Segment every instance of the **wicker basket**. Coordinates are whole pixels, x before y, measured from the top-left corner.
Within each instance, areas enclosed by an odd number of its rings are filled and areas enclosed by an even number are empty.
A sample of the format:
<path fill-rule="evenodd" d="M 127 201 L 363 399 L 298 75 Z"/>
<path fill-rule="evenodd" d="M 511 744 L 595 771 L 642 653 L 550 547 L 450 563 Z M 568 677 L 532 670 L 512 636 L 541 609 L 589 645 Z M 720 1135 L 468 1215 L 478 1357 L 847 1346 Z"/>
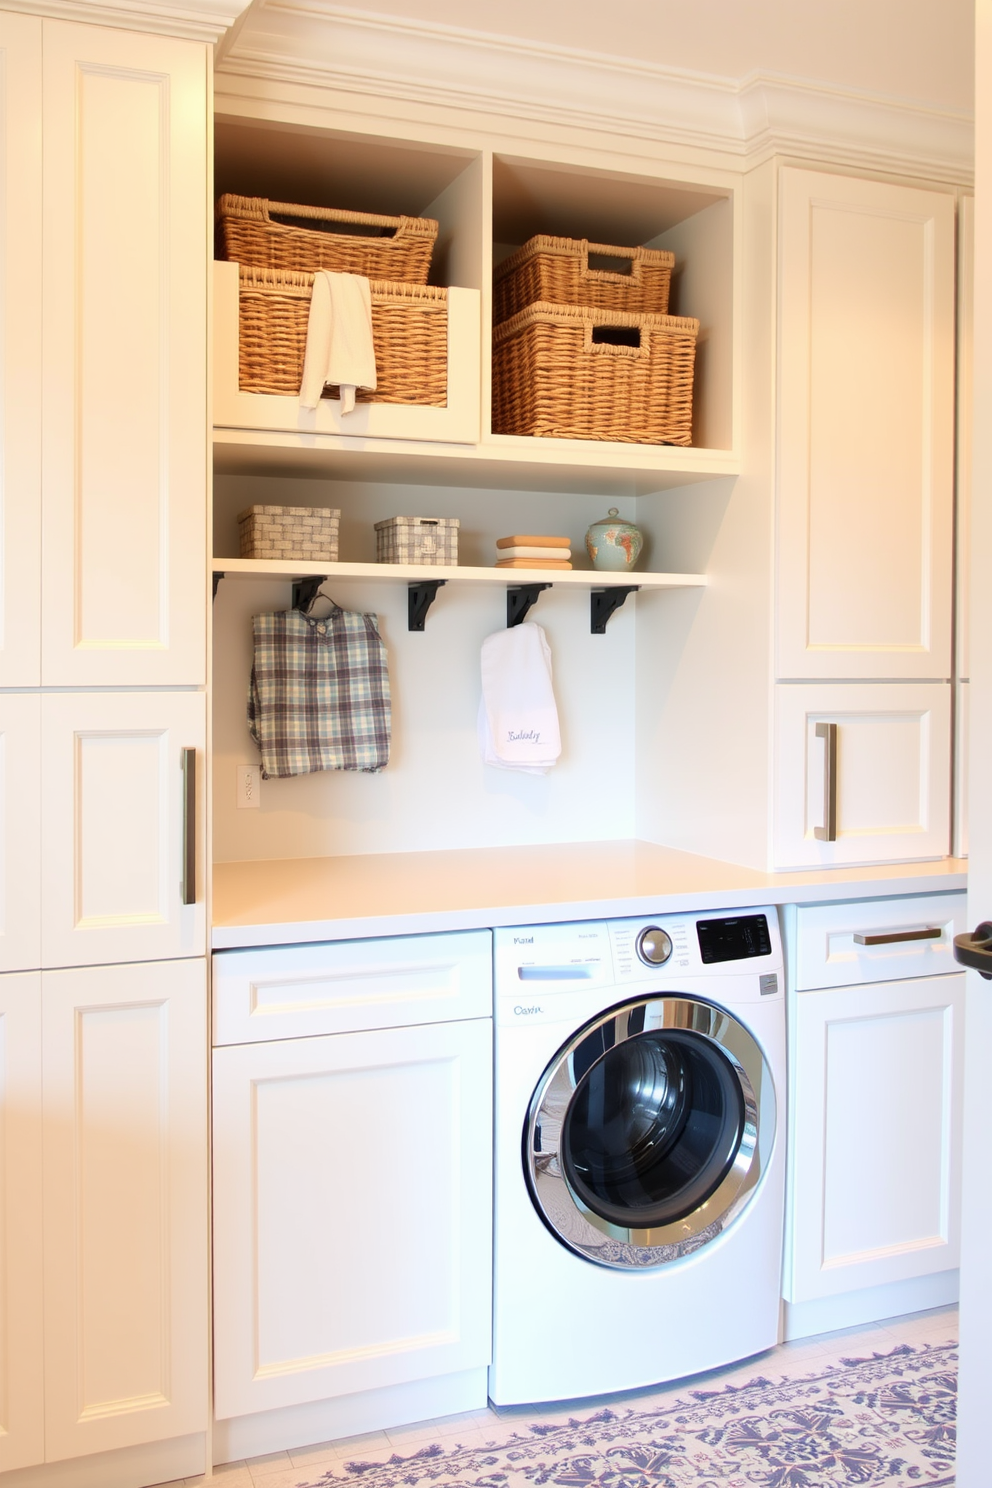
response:
<path fill-rule="evenodd" d="M 302 272 L 324 269 L 358 274 L 371 278 L 426 284 L 439 223 L 429 218 L 379 215 L 277 202 L 228 194 L 220 198 L 217 209 L 223 255 L 244 265 Z M 386 235 L 351 234 L 333 231 L 334 222 L 378 228 Z M 273 220 L 271 214 L 297 219 L 295 225 Z M 316 225 L 302 227 L 301 221 Z"/>
<path fill-rule="evenodd" d="M 238 515 L 240 557 L 254 559 L 323 560 L 337 562 L 340 509 L 253 505 Z"/>
<path fill-rule="evenodd" d="M 397 516 L 374 524 L 376 536 L 376 562 L 425 565 L 457 565 L 459 519 L 448 519 Z"/>
<path fill-rule="evenodd" d="M 493 331 L 493 430 L 498 433 L 658 444 L 691 445 L 692 387 L 698 320 L 687 318 L 634 315 L 539 303 L 524 310 Z M 625 336 L 640 345 L 613 345 L 607 338 Z"/>
<path fill-rule="evenodd" d="M 594 244 L 581 240 L 541 235 L 531 239 L 496 267 L 494 289 L 494 323 L 504 322 L 528 306 L 538 302 L 583 306 L 642 314 L 667 314 L 674 255 L 668 251 Z M 589 254 L 629 261 L 629 271 L 589 267 Z"/>
<path fill-rule="evenodd" d="M 371 281 L 372 325 L 378 383 L 375 392 L 358 391 L 356 401 L 447 406 L 447 289 L 382 281 Z M 299 397 L 314 274 L 285 273 L 241 266 L 239 292 L 239 388 L 249 392 Z"/>

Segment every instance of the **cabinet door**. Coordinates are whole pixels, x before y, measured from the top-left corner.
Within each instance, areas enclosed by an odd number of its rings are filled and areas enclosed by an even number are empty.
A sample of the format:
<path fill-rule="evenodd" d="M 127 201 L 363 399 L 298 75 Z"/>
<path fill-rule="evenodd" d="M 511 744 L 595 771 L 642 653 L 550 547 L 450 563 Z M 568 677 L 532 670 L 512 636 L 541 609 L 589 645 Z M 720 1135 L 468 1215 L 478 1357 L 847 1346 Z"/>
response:
<path fill-rule="evenodd" d="M 958 1263 L 958 1233 L 961 1068 L 963 1049 L 964 976 L 956 974 L 797 994 L 790 1195 L 791 1250 L 786 1269 L 788 1300 L 799 1302 L 953 1269 Z"/>
<path fill-rule="evenodd" d="M 788 168 L 780 173 L 778 513 L 778 676 L 798 678 L 949 678 L 951 657 L 954 430 L 954 195 Z"/>
<path fill-rule="evenodd" d="M 206 375 L 207 167 L 207 48 L 201 43 L 49 20 L 44 21 L 44 145 L 43 536 L 45 551 L 42 677 L 46 686 L 201 684 L 205 674 L 207 431 Z"/>
<path fill-rule="evenodd" d="M 40 679 L 40 636 L 39 609 L 41 577 L 40 521 L 41 399 L 41 20 L 31 16 L 0 12 L 0 303 L 3 309 L 0 324 L 0 687 L 37 686 Z"/>
<path fill-rule="evenodd" d="M 207 1167 L 205 961 L 199 960 L 43 972 L 45 1253 L 46 1457 L 51 1461 L 204 1431 L 207 1423 Z"/>
<path fill-rule="evenodd" d="M 41 820 L 40 716 L 42 703 L 37 693 L 0 693 L 0 971 L 28 970 L 40 967 L 41 879 L 40 854 Z"/>
<path fill-rule="evenodd" d="M 0 1473 L 44 1461 L 42 1253 L 42 1158 L 40 973 L 0 975 L 0 1276 L 4 1277 L 0 1313 Z"/>
<path fill-rule="evenodd" d="M 950 683 L 806 684 L 775 686 L 774 867 L 838 866 L 945 857 L 950 839 Z M 827 830 L 828 799 L 832 790 L 835 798 L 836 834 L 833 842 L 816 835 Z M 820 736 L 828 726 L 836 727 L 836 756 L 831 785 L 829 738 Z"/>
<path fill-rule="evenodd" d="M 215 1414 L 227 1418 L 486 1366 L 490 1357 L 491 1269 L 491 1023 L 488 1019 L 227 1047 L 214 1051 L 214 1318 Z"/>
<path fill-rule="evenodd" d="M 42 966 L 53 967 L 204 954 L 205 942 L 203 827 L 203 789 L 197 792 L 194 821 L 186 821 L 182 767 L 183 748 L 194 747 L 203 776 L 206 705 L 202 693 L 121 693 L 54 693 L 42 697 L 42 768 L 45 785 L 42 806 Z M 183 904 L 183 844 L 191 829 L 195 833 L 197 903 Z"/>

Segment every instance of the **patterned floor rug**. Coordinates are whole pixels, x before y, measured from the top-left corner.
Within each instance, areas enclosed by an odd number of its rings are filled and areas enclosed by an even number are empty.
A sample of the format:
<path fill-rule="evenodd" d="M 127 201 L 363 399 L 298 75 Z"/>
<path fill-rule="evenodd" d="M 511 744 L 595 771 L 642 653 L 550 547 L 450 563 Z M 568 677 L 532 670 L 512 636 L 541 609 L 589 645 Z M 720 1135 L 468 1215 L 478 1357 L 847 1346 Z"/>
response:
<path fill-rule="evenodd" d="M 395 1455 L 387 1462 L 345 1461 L 314 1481 L 311 1488 L 337 1488 L 351 1481 L 368 1488 L 652 1488 L 868 1488 L 893 1484 L 946 1488 L 954 1483 L 954 1437 L 957 1352 L 955 1346 L 901 1346 L 887 1353 L 843 1360 L 805 1376 L 777 1379 L 758 1376 L 742 1384 L 700 1389 L 585 1412 L 543 1423 L 525 1422 L 511 1438 L 490 1446 L 431 1443 L 407 1456 Z"/>

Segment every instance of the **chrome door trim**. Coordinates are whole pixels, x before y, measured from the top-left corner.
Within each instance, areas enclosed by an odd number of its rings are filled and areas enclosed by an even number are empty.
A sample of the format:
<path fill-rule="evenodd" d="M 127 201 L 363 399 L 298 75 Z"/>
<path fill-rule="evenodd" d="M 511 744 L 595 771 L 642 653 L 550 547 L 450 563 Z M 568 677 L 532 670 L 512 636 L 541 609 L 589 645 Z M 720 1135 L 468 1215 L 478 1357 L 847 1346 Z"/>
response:
<path fill-rule="evenodd" d="M 593 1018 L 573 1034 L 548 1065 L 532 1097 L 524 1130 L 524 1166 L 530 1194 L 545 1223 L 563 1244 L 592 1262 L 620 1269 L 640 1269 L 659 1266 L 692 1254 L 721 1234 L 748 1204 L 769 1162 L 775 1137 L 776 1105 L 772 1075 L 759 1044 L 743 1025 L 724 1009 L 688 996 L 654 996 L 627 1002 Z M 572 1059 L 576 1050 L 588 1037 L 604 1031 L 608 1050 L 631 1038 L 666 1029 L 687 1030 L 716 1045 L 728 1060 L 738 1080 L 744 1108 L 743 1132 L 735 1160 L 713 1193 L 694 1212 L 666 1225 L 650 1229 L 626 1228 L 612 1223 L 588 1208 L 569 1183 L 560 1158 L 561 1135 L 568 1108 L 587 1071 L 576 1078 Z"/>

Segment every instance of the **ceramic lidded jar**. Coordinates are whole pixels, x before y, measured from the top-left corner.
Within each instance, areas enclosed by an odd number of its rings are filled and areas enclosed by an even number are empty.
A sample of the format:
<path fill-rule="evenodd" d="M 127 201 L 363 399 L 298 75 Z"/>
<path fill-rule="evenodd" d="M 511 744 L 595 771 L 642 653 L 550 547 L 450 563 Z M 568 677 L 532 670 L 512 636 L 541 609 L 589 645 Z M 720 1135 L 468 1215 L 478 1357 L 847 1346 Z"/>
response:
<path fill-rule="evenodd" d="M 586 535 L 586 547 L 594 569 L 605 571 L 627 571 L 634 567 L 641 552 L 643 544 L 642 534 L 636 526 L 620 519 L 618 509 L 610 508 L 606 518 L 590 525 Z"/>

